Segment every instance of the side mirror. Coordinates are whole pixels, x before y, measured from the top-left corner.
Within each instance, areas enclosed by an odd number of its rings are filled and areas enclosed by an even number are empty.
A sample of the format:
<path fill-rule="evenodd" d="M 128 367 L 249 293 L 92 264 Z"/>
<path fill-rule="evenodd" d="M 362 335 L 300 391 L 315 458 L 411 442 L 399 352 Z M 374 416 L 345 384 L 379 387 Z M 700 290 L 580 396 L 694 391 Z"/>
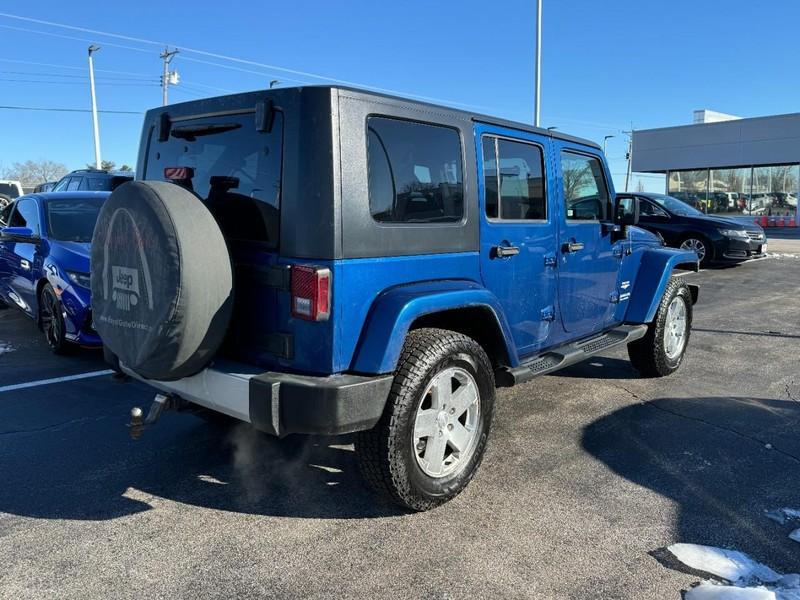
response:
<path fill-rule="evenodd" d="M 24 227 L 8 227 L 0 229 L 0 240 L 5 241 L 34 243 L 38 241 L 38 236 L 35 236 L 31 229 Z"/>
<path fill-rule="evenodd" d="M 618 198 L 615 199 L 614 208 L 614 222 L 624 227 L 638 225 L 640 218 L 640 202 L 638 198 Z"/>

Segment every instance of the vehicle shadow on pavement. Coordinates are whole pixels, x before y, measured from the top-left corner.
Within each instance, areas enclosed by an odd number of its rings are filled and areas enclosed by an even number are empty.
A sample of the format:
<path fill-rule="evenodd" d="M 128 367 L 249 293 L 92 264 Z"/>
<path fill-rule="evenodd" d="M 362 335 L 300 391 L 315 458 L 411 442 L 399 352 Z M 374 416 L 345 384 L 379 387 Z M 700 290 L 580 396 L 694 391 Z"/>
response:
<path fill-rule="evenodd" d="M 600 356 L 594 356 L 589 359 L 566 368 L 551 374 L 555 377 L 583 378 L 594 379 L 619 380 L 640 379 L 641 377 L 638 372 L 632 366 L 629 360 Z"/>
<path fill-rule="evenodd" d="M 403 514 L 399 508 L 375 496 L 361 479 L 354 451 L 346 439 L 294 436 L 281 440 L 260 433 L 245 424 L 225 428 L 202 422 L 194 416 L 169 414 L 137 441 L 130 440 L 123 420 L 116 416 L 101 416 L 51 431 L 5 432 L 0 437 L 0 471 L 3 481 L 0 490 L 0 512 L 36 518 L 55 519 L 104 520 L 127 516 L 174 502 L 218 510 L 259 515 L 318 518 L 366 518 Z"/>
<path fill-rule="evenodd" d="M 783 507 L 800 507 L 800 402 L 790 398 L 785 400 L 742 397 L 699 397 L 695 398 L 664 398 L 630 405 L 596 420 L 584 429 L 582 439 L 583 448 L 619 476 L 672 500 L 676 506 L 673 540 L 664 540 L 665 545 L 674 541 L 703 544 L 741 550 L 783 572 L 797 572 L 800 567 L 800 546 L 786 536 L 799 524 L 780 525 L 765 516 L 765 511 Z M 622 499 L 587 498 L 593 509 L 613 520 L 631 526 L 626 517 L 625 503 L 637 503 L 638 493 Z"/>

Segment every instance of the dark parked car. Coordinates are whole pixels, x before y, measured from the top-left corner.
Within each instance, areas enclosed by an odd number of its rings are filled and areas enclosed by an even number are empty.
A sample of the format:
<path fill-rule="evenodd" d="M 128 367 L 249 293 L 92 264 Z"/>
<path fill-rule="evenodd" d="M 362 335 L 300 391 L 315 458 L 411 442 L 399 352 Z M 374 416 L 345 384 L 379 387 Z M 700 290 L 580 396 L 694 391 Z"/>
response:
<path fill-rule="evenodd" d="M 72 172 L 62 178 L 54 187 L 52 191 L 112 191 L 124 183 L 134 179 L 134 173 L 130 171 L 112 171 L 93 169 L 80 169 Z"/>
<path fill-rule="evenodd" d="M 38 185 L 34 188 L 33 193 L 41 193 L 53 191 L 58 183 L 57 181 L 48 182 L 42 183 Z"/>
<path fill-rule="evenodd" d="M 34 319 L 45 334 L 49 346 L 56 354 L 64 351 L 69 343 L 98 347 L 102 342 L 93 327 L 90 306 L 90 242 L 99 211 L 108 196 L 108 192 L 60 193 L 34 194 L 21 197 L 0 211 L 0 306 L 7 304 L 18 308 Z"/>
<path fill-rule="evenodd" d="M 628 346 L 632 364 L 646 376 L 666 376 L 678 370 L 688 346 L 697 288 L 671 273 L 698 266 L 694 252 L 664 248 L 656 235 L 633 226 L 637 219 L 618 219 L 609 170 L 599 145 L 561 133 L 388 96 L 331 86 L 288 88 L 187 102 L 146 113 L 135 181 L 118 188 L 104 205 L 96 225 L 92 250 L 93 311 L 108 362 L 158 390 L 151 412 L 131 411 L 131 434 L 153 423 L 163 409 L 194 405 L 244 421 L 272 435 L 357 433 L 355 447 L 363 474 L 376 489 L 406 507 L 423 511 L 448 501 L 467 485 L 480 463 L 490 431 L 496 387 L 514 385 L 567 366 L 615 346 Z"/>
<path fill-rule="evenodd" d="M 753 224 L 745 224 L 737 220 L 703 213 L 677 198 L 661 194 L 649 193 L 638 193 L 634 194 L 618 194 L 617 198 L 622 200 L 638 198 L 640 207 L 639 226 L 661 235 L 668 246 L 685 249 L 695 250 L 703 266 L 713 262 L 734 261 L 742 261 L 763 255 L 766 249 L 767 239 L 764 231 L 760 226 Z M 622 203 L 629 209 L 633 203 Z"/>

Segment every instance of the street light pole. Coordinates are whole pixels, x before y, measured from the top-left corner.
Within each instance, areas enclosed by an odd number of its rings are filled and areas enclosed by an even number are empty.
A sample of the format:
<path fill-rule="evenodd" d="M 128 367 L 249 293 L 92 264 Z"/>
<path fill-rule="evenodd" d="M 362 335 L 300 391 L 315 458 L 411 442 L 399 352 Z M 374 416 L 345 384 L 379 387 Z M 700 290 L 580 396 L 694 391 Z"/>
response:
<path fill-rule="evenodd" d="M 540 122 L 540 110 L 541 88 L 541 35 L 542 13 L 542 0 L 536 0 L 536 35 L 535 58 L 535 81 L 534 104 L 534 126 L 539 128 Z"/>
<path fill-rule="evenodd" d="M 93 63 L 93 53 L 101 48 L 93 44 L 88 47 L 88 55 L 89 75 L 91 96 L 93 127 L 94 140 L 95 162 L 96 168 L 100 169 L 102 165 L 100 148 L 98 116 L 96 99 L 95 86 Z"/>
<path fill-rule="evenodd" d="M 616 137 L 613 135 L 605 135 L 603 141 L 603 154 L 606 155 L 607 142 L 609 138 L 610 139 Z"/>

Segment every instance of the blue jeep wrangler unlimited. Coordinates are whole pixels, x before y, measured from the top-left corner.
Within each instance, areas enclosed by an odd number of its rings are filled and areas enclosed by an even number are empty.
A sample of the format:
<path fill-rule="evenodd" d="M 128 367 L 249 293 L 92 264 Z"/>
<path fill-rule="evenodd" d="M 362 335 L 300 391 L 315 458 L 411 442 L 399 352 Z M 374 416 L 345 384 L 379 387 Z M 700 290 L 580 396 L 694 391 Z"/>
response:
<path fill-rule="evenodd" d="M 411 509 L 427 510 L 455 496 L 468 484 L 482 459 L 491 425 L 496 386 L 510 386 L 569 365 L 617 345 L 627 344 L 633 365 L 645 376 L 667 376 L 680 366 L 687 346 L 697 289 L 672 276 L 674 268 L 697 269 L 695 253 L 665 248 L 657 237 L 635 227 L 636 205 L 615 203 L 608 169 L 598 145 L 569 135 L 432 105 L 337 86 L 285 88 L 202 100 L 150 110 L 145 119 L 135 180 L 116 189 L 104 206 L 93 237 L 91 278 L 95 324 L 105 343 L 107 359 L 121 372 L 145 381 L 160 392 L 145 422 L 135 409 L 134 427 L 154 421 L 164 406 L 196 405 L 245 421 L 272 435 L 353 433 L 363 474 L 374 487 Z"/>

